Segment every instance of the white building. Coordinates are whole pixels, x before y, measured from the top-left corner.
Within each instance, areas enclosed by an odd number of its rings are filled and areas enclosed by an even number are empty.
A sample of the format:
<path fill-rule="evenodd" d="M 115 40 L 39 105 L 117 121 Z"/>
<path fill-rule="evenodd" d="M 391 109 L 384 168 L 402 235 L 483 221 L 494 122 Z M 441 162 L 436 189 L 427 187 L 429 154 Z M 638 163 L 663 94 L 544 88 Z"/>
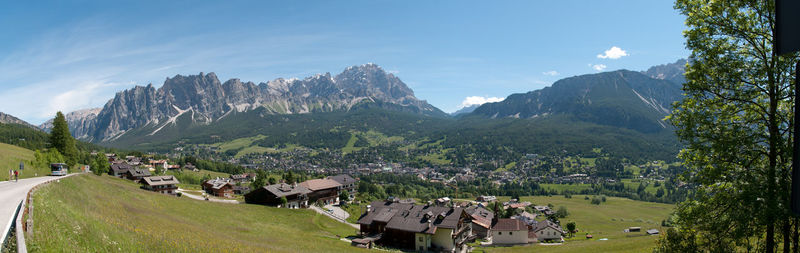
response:
<path fill-rule="evenodd" d="M 515 219 L 498 219 L 496 223 L 492 227 L 491 231 L 492 237 L 492 243 L 498 245 L 526 244 L 529 242 L 528 237 L 528 227 L 523 221 Z"/>

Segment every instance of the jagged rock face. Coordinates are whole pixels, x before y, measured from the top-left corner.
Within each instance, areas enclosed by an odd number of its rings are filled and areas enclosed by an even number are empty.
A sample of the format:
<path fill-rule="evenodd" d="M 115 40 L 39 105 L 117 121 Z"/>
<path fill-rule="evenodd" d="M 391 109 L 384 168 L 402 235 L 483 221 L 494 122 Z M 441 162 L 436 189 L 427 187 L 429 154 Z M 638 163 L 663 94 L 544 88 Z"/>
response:
<path fill-rule="evenodd" d="M 642 73 L 652 78 L 656 79 L 667 80 L 677 84 L 682 84 L 686 82 L 684 74 L 687 61 L 686 59 L 680 59 L 673 63 L 665 64 L 654 66 L 645 71 L 642 71 Z"/>
<path fill-rule="evenodd" d="M 156 132 L 168 124 L 173 124 L 178 117 L 189 112 L 194 123 L 207 124 L 220 119 L 233 112 L 241 112 L 263 107 L 269 112 L 279 114 L 289 114 L 349 110 L 361 101 L 371 101 L 399 105 L 392 108 L 428 115 L 444 116 L 446 114 L 426 102 L 415 97 L 413 91 L 394 75 L 387 73 L 374 63 L 346 68 L 344 72 L 334 77 L 328 73 L 302 79 L 279 79 L 259 84 L 233 79 L 221 83 L 214 73 L 184 76 L 178 75 L 166 79 L 163 86 L 157 89 L 150 85 L 145 87 L 139 86 L 117 93 L 115 97 L 107 103 L 94 119 L 85 119 L 80 126 L 70 124 L 77 137 L 84 140 L 98 142 L 112 140 L 131 130 L 147 126 L 153 127 Z"/>
<path fill-rule="evenodd" d="M 65 114 L 65 118 L 72 133 L 76 138 L 89 138 L 89 131 L 93 128 L 96 118 L 98 114 L 103 108 L 89 108 L 91 109 L 86 109 L 75 111 Z M 39 128 L 49 133 L 53 126 L 53 119 L 50 119 L 39 126 Z"/>
<path fill-rule="evenodd" d="M 495 118 L 503 117 L 526 118 L 547 117 L 553 115 L 565 115 L 582 120 L 599 124 L 627 128 L 643 132 L 654 132 L 667 129 L 669 125 L 662 119 L 671 112 L 671 104 L 682 97 L 679 84 L 664 80 L 651 78 L 639 72 L 621 70 L 617 71 L 571 77 L 557 81 L 550 87 L 522 94 L 512 94 L 501 102 L 485 104 L 475 109 L 472 115 Z"/>
<path fill-rule="evenodd" d="M 28 122 L 22 120 L 11 115 L 0 112 L 0 123 L 5 124 L 18 124 L 30 127 L 35 129 L 40 130 L 40 128 L 28 123 Z"/>

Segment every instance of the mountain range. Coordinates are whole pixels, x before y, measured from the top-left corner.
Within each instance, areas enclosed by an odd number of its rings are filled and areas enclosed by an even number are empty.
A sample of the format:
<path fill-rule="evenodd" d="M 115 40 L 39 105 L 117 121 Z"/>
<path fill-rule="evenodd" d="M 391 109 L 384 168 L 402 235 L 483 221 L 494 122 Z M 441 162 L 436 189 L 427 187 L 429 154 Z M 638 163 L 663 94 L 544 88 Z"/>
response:
<path fill-rule="evenodd" d="M 671 104 L 680 99 L 685 59 L 673 63 L 656 66 L 640 72 L 622 70 L 570 77 L 555 82 L 552 86 L 521 94 L 512 94 L 502 101 L 463 109 L 454 118 L 415 96 L 412 90 L 397 77 L 374 64 L 347 67 L 342 73 L 333 76 L 327 73 L 301 79 L 277 79 L 257 84 L 236 79 L 220 82 L 214 73 L 183 76 L 179 75 L 167 79 L 159 89 L 150 84 L 118 92 L 104 107 L 67 113 L 66 117 L 74 136 L 82 140 L 118 147 L 152 148 L 158 144 L 166 145 L 182 140 L 221 135 L 214 131 L 229 133 L 224 138 L 240 138 L 259 134 L 270 135 L 282 134 L 297 135 L 297 130 L 289 132 L 280 129 L 289 125 L 306 130 L 314 127 L 291 124 L 289 120 L 314 124 L 323 120 L 339 122 L 331 125 L 325 124 L 329 129 L 313 128 L 322 135 L 348 125 L 351 129 L 368 127 L 379 132 L 414 133 L 444 136 L 449 132 L 459 132 L 470 127 L 466 122 L 493 122 L 505 118 L 513 120 L 514 127 L 497 123 L 481 123 L 485 129 L 466 131 L 477 138 L 496 128 L 516 129 L 508 135 L 525 135 L 525 127 L 560 124 L 586 124 L 599 126 L 607 132 L 635 131 L 646 139 L 649 134 L 671 133 L 671 127 L 662 119 L 671 112 Z M 383 121 L 373 119 L 381 115 L 396 115 Z M 255 127 L 242 122 L 270 125 Z M 388 130 L 393 126 L 404 126 L 402 130 Z M 51 125 L 46 122 L 41 128 L 47 131 Z M 280 115 L 297 115 L 288 118 Z"/>

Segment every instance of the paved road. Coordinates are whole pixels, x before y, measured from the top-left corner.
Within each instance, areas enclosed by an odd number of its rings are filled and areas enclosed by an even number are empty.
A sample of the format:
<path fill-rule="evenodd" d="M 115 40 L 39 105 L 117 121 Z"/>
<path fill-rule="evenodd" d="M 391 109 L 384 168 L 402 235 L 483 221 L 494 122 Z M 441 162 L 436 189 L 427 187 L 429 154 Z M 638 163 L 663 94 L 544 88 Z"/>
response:
<path fill-rule="evenodd" d="M 211 196 L 209 196 L 209 200 L 208 201 L 221 203 L 234 204 L 240 204 L 239 200 L 223 199 L 218 198 Z M 202 200 L 205 201 L 205 197 L 192 194 L 186 192 L 189 190 L 179 189 L 176 191 L 182 193 L 182 197 L 186 197 L 198 200 Z"/>
<path fill-rule="evenodd" d="M 335 220 L 348 225 L 356 229 L 360 229 L 359 225 L 347 222 L 346 220 L 340 218 L 335 216 L 324 210 L 316 206 L 312 205 L 308 208 L 325 215 Z"/>
<path fill-rule="evenodd" d="M 13 221 L 12 219 L 20 202 L 26 197 L 28 191 L 37 185 L 48 181 L 62 178 L 64 177 L 47 176 L 40 177 L 21 179 L 17 182 L 11 181 L 6 181 L 0 182 L 0 229 L 4 229 L 0 233 L 5 233 Z"/>

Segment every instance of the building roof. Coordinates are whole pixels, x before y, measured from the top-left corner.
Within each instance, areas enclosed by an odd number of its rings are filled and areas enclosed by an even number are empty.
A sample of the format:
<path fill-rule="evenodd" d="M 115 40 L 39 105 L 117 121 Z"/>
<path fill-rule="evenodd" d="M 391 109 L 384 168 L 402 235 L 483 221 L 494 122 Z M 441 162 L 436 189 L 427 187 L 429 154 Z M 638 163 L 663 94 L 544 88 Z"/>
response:
<path fill-rule="evenodd" d="M 528 211 L 524 211 L 518 216 L 524 217 L 528 219 L 535 219 L 537 216 L 537 214 L 533 214 L 526 212 Z"/>
<path fill-rule="evenodd" d="M 128 164 L 124 163 L 115 163 L 110 165 L 110 167 L 112 171 L 119 174 L 124 173 L 133 168 L 133 167 Z"/>
<path fill-rule="evenodd" d="M 248 175 L 246 174 L 233 174 L 235 175 L 230 175 L 230 178 L 236 180 L 240 180 L 247 179 Z"/>
<path fill-rule="evenodd" d="M 504 219 L 498 219 L 496 223 L 492 226 L 492 230 L 499 231 L 518 231 L 527 230 L 527 226 L 523 221 L 516 219 L 502 218 Z"/>
<path fill-rule="evenodd" d="M 227 185 L 232 186 L 234 185 L 230 183 L 230 179 L 225 178 L 221 178 L 217 177 L 219 178 L 210 179 L 203 183 L 206 185 L 208 185 L 212 188 L 217 190 L 221 189 Z"/>
<path fill-rule="evenodd" d="M 167 176 L 158 176 L 144 177 L 141 182 L 145 184 L 153 186 L 164 185 L 179 184 L 179 182 L 174 176 L 170 175 L 165 175 Z"/>
<path fill-rule="evenodd" d="M 553 229 L 563 234 L 564 234 L 563 229 L 557 224 L 549 220 L 545 220 L 540 222 L 539 222 L 534 226 L 532 230 L 535 232 L 537 232 L 548 227 Z"/>
<path fill-rule="evenodd" d="M 465 209 L 465 210 L 472 218 L 472 222 L 481 226 L 485 228 L 491 228 L 491 222 L 494 217 L 494 213 L 491 212 L 481 207 L 476 206 L 472 206 Z"/>
<path fill-rule="evenodd" d="M 269 185 L 262 187 L 272 194 L 279 198 L 282 197 L 299 194 L 307 194 L 312 192 L 310 190 L 300 185 L 291 185 L 283 183 Z"/>
<path fill-rule="evenodd" d="M 326 179 L 330 179 L 335 181 L 342 185 L 345 185 L 355 183 L 357 180 L 354 179 L 350 176 L 346 174 L 341 174 L 339 175 L 326 177 L 328 178 Z"/>
<path fill-rule="evenodd" d="M 359 224 L 371 224 L 374 222 L 386 222 L 386 229 L 391 229 L 419 233 L 424 233 L 433 234 L 439 228 L 443 228 L 456 229 L 462 215 L 467 216 L 463 208 L 453 207 L 444 207 L 429 205 L 419 205 L 379 201 L 371 202 L 371 210 L 363 215 L 358 221 Z"/>
<path fill-rule="evenodd" d="M 302 186 L 312 191 L 317 191 L 322 190 L 339 187 L 342 186 L 341 184 L 336 181 L 329 179 L 313 179 L 300 183 L 300 186 Z"/>
<path fill-rule="evenodd" d="M 136 168 L 137 169 L 132 169 L 128 170 L 128 172 L 131 176 L 138 177 L 147 177 L 151 176 L 151 174 L 149 170 Z"/>

